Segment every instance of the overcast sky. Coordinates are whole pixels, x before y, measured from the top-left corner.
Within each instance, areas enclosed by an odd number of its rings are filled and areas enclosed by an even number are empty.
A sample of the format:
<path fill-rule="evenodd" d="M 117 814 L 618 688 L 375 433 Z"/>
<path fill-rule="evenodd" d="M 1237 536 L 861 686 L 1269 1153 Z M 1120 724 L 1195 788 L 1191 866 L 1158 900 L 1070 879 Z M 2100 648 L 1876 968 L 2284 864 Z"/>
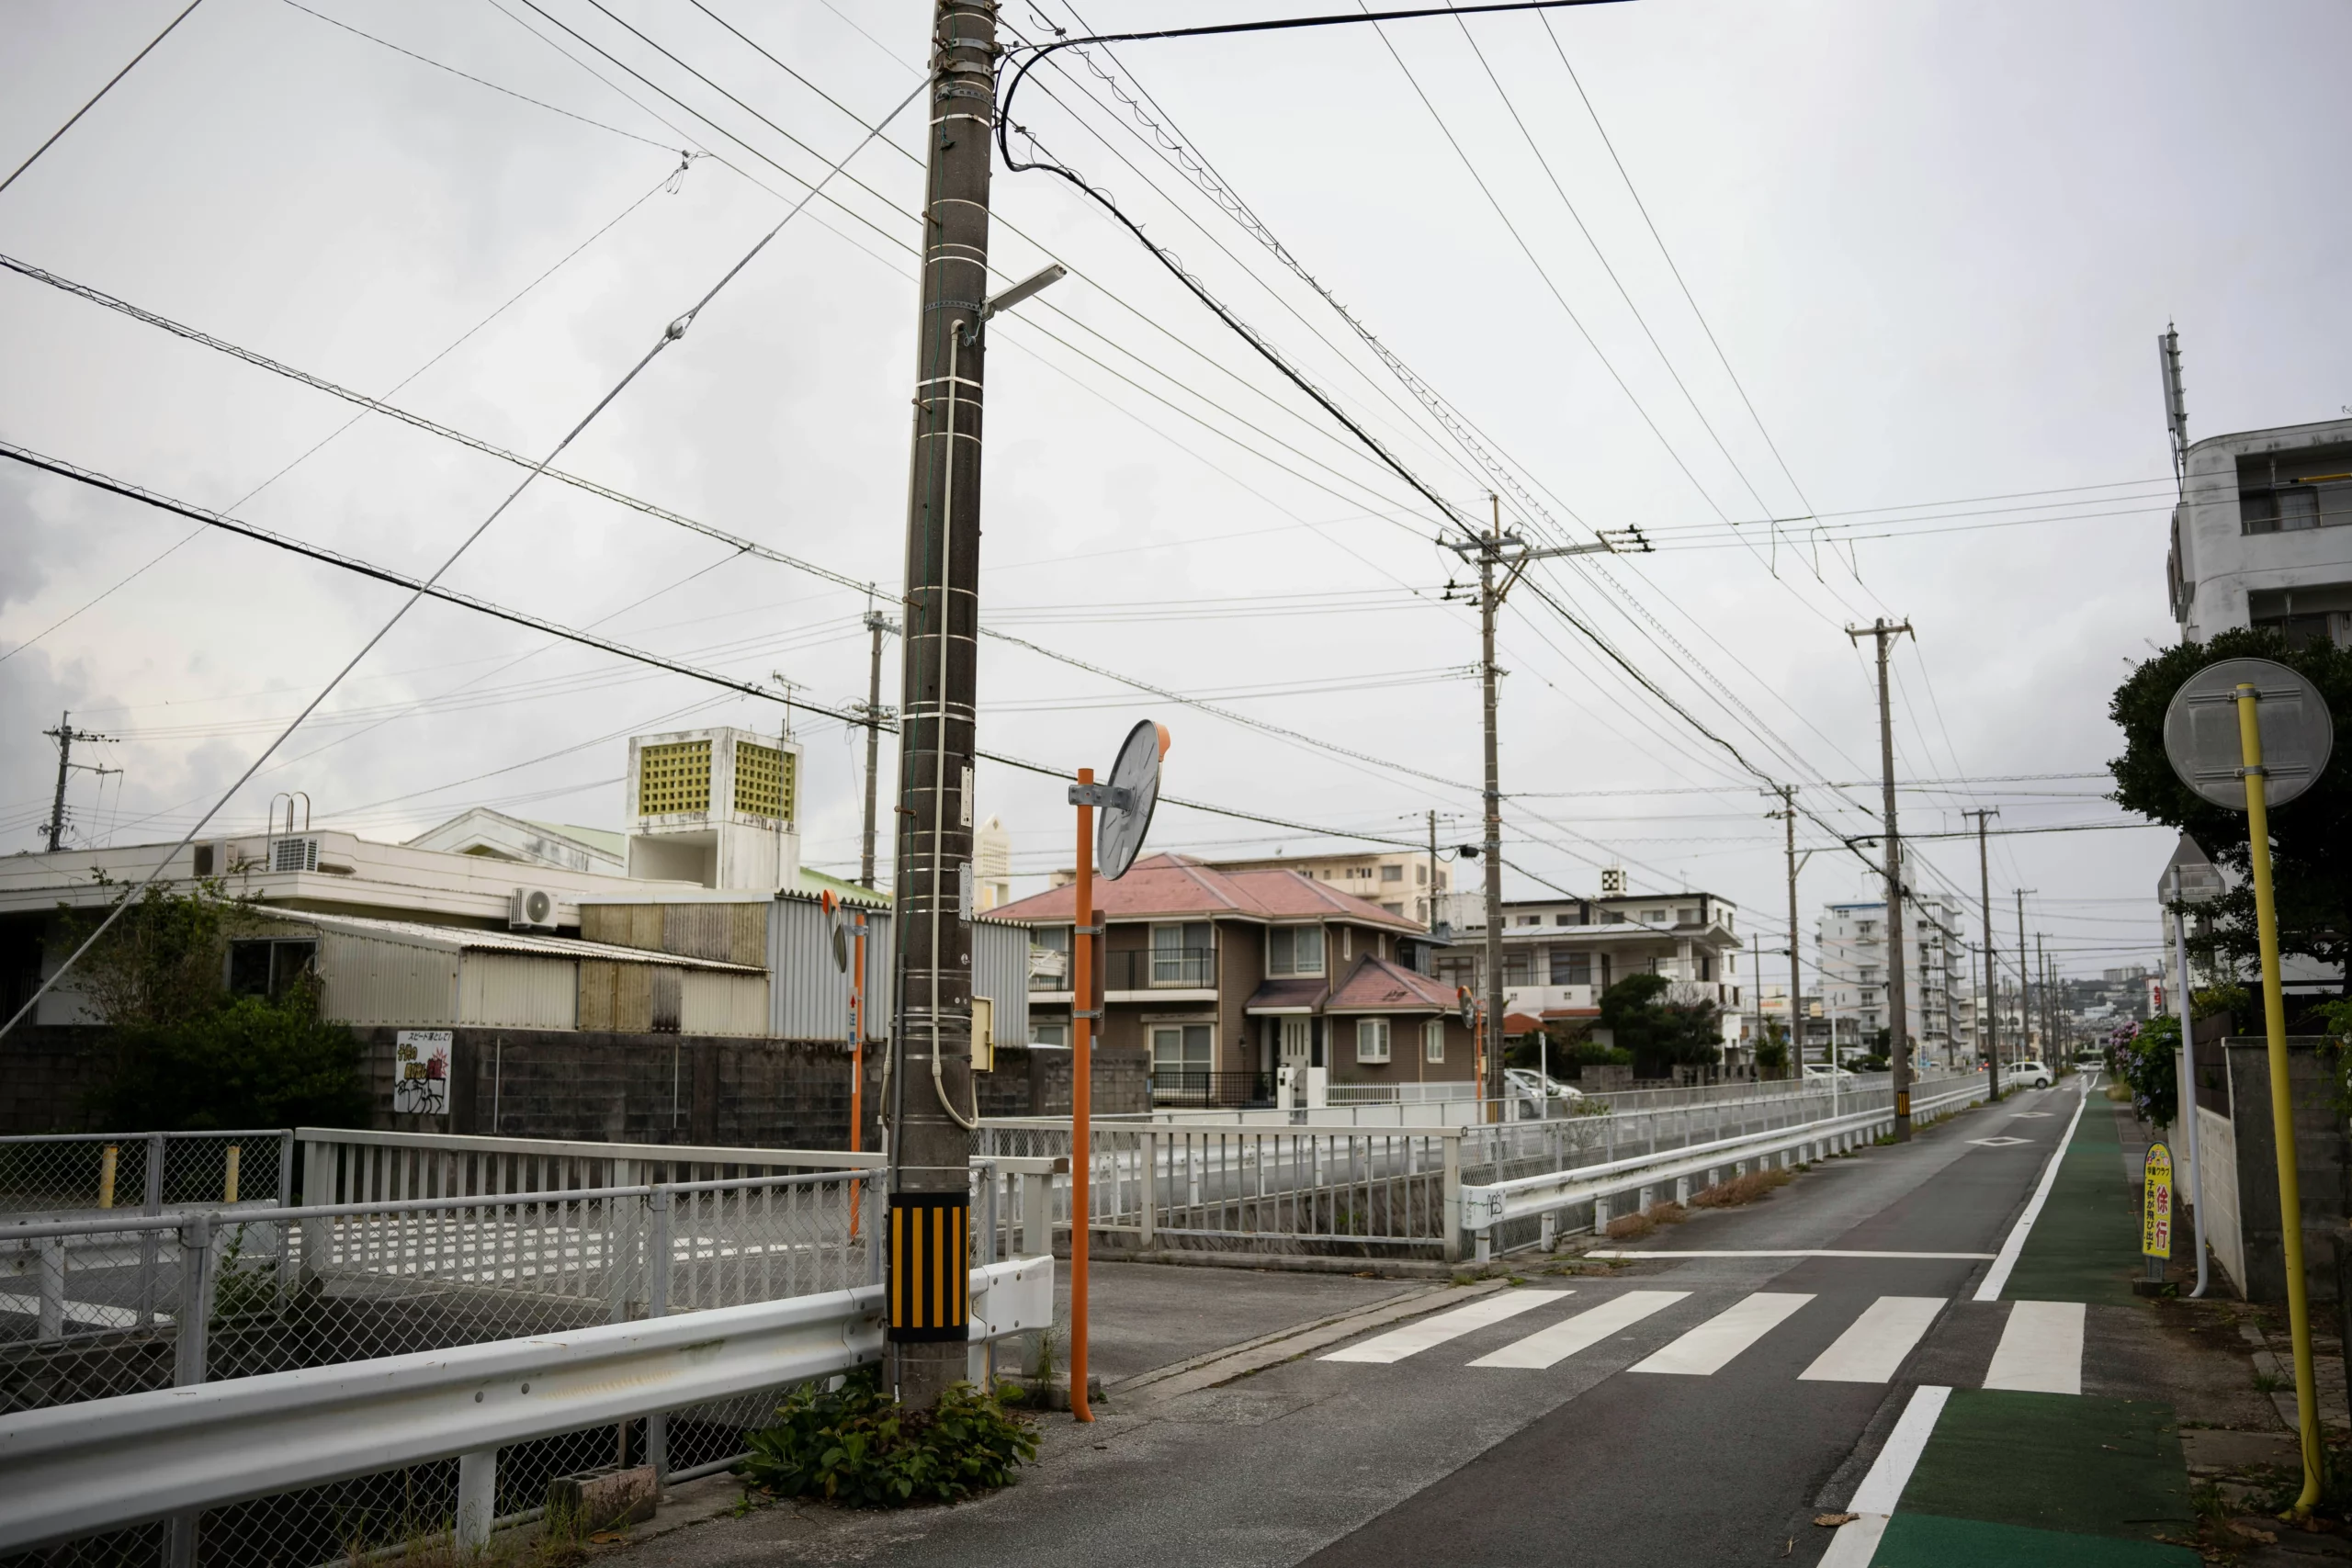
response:
<path fill-rule="evenodd" d="M 1656 553 L 1544 568 L 1506 606 L 1503 762 L 1513 896 L 1592 887 L 1615 860 L 1641 891 L 1701 886 L 1736 900 L 1769 947 L 1786 925 L 1779 832 L 1750 770 L 1803 785 L 1805 912 L 1877 886 L 1833 834 L 1869 831 L 1879 769 L 1874 688 L 1847 623 L 1905 616 L 1894 719 L 1906 829 L 1953 832 L 1977 804 L 2012 828 L 2124 821 L 2097 774 L 2120 746 L 2105 705 L 2130 664 L 2174 638 L 2163 586 L 2170 475 L 2154 339 L 2179 323 L 2192 437 L 2335 416 L 2352 409 L 2352 224 L 2340 197 L 2352 14 L 2332 4 L 1729 5 L 1650 0 L 1578 10 L 1066 51 L 1031 76 L 1012 118 L 1117 201 L 1455 510 L 1556 540 L 1639 525 Z M 539 455 L 916 80 L 928 29 L 925 0 L 606 0 L 708 85 L 582 0 L 208 0 L 0 198 L 0 253 L 342 385 L 381 395 L 451 347 L 390 400 L 503 446 Z M 1010 278 L 1059 258 L 1074 276 L 991 329 L 982 618 L 1003 632 L 1326 743 L 1270 735 L 993 640 L 982 648 L 983 745 L 1058 766 L 1102 765 L 1139 716 L 1170 727 L 1170 792 L 1327 829 L 1418 840 L 1431 809 L 1448 846 L 1477 837 L 1476 616 L 1450 602 L 1442 517 L 1200 307 L 1126 231 L 1065 181 L 998 168 L 993 262 Z M 175 838 L 399 604 L 393 590 L 74 483 L 0 462 L 0 851 L 32 848 L 48 810 L 57 715 L 122 739 L 70 788 L 75 843 Z M 564 468 L 875 585 L 887 609 L 902 573 L 921 142 L 912 110 L 867 148 L 564 457 Z M 510 467 L 320 393 L 14 272 L 0 274 L 0 439 L 390 568 L 428 570 L 515 482 Z M 321 824 L 399 840 L 479 803 L 547 820 L 620 828 L 627 734 L 727 721 L 774 729 L 783 710 L 430 604 L 390 634 L 223 816 L 250 831 L 277 790 L 307 790 Z M 866 597 L 557 483 L 539 482 L 462 558 L 449 581 L 471 593 L 837 706 L 865 691 Z M 2017 887 L 2075 974 L 2154 956 L 2152 892 L 2170 836 L 2145 829 L 1996 839 L 1991 866 L 2006 946 Z M 183 0 L 0 5 L 0 167 L 14 167 L 168 21 Z M 807 860 L 854 874 L 863 748 L 839 723 L 803 718 Z M 1317 8 L 1269 1 L 1013 0 L 1007 28 L 1103 32 Z M 1069 857 L 1060 784 L 984 763 L 980 807 L 1011 828 L 1023 891 Z M 1211 855 L 1320 850 L 1340 840 L 1165 807 L 1154 842 Z M 1921 840 L 1922 884 L 1976 893 L 1974 843 Z M 1453 412 L 1441 424 L 1268 239 Z"/>

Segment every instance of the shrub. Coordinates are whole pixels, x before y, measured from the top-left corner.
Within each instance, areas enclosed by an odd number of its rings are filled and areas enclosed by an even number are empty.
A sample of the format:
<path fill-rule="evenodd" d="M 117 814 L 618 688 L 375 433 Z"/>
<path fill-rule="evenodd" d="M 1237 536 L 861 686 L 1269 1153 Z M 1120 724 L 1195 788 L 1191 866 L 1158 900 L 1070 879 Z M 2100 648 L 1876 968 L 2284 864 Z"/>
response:
<path fill-rule="evenodd" d="M 921 1503 L 952 1503 L 983 1491 L 1014 1483 L 1018 1466 L 1034 1461 L 1038 1442 L 1034 1432 L 990 1396 L 966 1383 L 952 1384 L 931 1411 L 907 1410 L 881 1390 L 876 1371 L 868 1366 L 852 1372 L 834 1387 L 812 1383 L 795 1391 L 778 1409 L 775 1425 L 750 1435 L 748 1457 L 735 1467 L 749 1486 L 783 1497 L 818 1497 L 848 1506 L 894 1507 Z"/>
<path fill-rule="evenodd" d="M 2108 1049 L 2119 1081 L 2129 1088 L 2134 1111 L 2142 1119 L 2159 1125 L 2170 1125 L 2176 1120 L 2178 1105 L 2177 1059 L 2180 1042 L 2178 1019 L 2166 1015 L 2118 1030 Z"/>
<path fill-rule="evenodd" d="M 1791 1173 L 1781 1168 L 1750 1172 L 1704 1189 L 1691 1197 L 1692 1207 L 1721 1208 L 1743 1205 L 1756 1201 L 1794 1179 Z"/>

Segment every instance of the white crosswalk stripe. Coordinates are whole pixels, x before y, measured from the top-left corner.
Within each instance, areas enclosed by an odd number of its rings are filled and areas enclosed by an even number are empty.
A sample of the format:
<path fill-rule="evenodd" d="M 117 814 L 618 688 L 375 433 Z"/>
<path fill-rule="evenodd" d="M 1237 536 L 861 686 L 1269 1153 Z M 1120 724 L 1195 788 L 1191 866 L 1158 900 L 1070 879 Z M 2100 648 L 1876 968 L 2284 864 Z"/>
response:
<path fill-rule="evenodd" d="M 1565 1299 L 1572 1291 L 1505 1290 L 1451 1311 L 1419 1320 L 1320 1358 L 1324 1361 L 1392 1363 L 1528 1311 Z"/>
<path fill-rule="evenodd" d="M 1688 1296 L 1690 1292 L 1675 1291 L 1632 1291 L 1550 1325 L 1468 1364 L 1476 1368 L 1545 1369 L 1611 1337 Z"/>
<path fill-rule="evenodd" d="M 1794 1376 L 1800 1382 L 1891 1383 L 1950 1304 L 1944 1297 L 1883 1295 L 1866 1303 L 1832 1342 Z M 2013 1303 L 1983 1387 L 2076 1394 L 2081 1392 L 2086 1308 L 2079 1303 L 2022 1302 Z M 1689 1291 L 1628 1290 L 1603 1298 L 1465 1362 L 1471 1369 L 1544 1371 L 1593 1348 L 1691 1297 Z M 1705 1377 L 1720 1372 L 1816 1298 L 1813 1293 L 1760 1292 L 1741 1298 L 1626 1370 L 1635 1372 Z M 1504 1290 L 1321 1356 L 1324 1361 L 1394 1364 L 1565 1299 L 1573 1290 Z M 1832 1298 L 1840 1311 L 1850 1310 L 1850 1298 Z"/>
<path fill-rule="evenodd" d="M 1800 1376 L 1800 1381 L 1883 1382 L 1891 1380 L 1909 1352 L 1934 1322 L 1945 1304 L 1944 1298 L 1879 1296 Z"/>
<path fill-rule="evenodd" d="M 2086 1309 L 2082 1303 L 2019 1301 L 2013 1304 L 1984 1383 L 1984 1388 L 2072 1394 L 2080 1394 Z"/>
<path fill-rule="evenodd" d="M 1630 1369 L 1634 1372 L 1706 1376 L 1717 1371 L 1815 1298 L 1811 1293 L 1758 1292 L 1745 1298 Z"/>

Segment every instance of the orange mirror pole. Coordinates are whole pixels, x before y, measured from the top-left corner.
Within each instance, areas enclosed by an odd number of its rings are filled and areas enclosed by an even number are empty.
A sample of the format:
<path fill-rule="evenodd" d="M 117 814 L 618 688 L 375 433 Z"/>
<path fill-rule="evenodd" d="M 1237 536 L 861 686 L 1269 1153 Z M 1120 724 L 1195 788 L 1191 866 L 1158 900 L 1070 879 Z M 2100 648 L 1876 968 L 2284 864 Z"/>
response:
<path fill-rule="evenodd" d="M 1090 1224 L 1091 1128 L 1091 1055 L 1096 1003 L 1093 986 L 1093 807 L 1081 803 L 1077 808 L 1077 848 L 1072 953 L 1072 1016 L 1071 1270 L 1069 1367 L 1071 1412 L 1078 1422 L 1093 1421 L 1087 1396 L 1088 1314 L 1088 1248 Z M 1076 777 L 1080 787 L 1094 784 L 1093 769 L 1081 767 Z"/>

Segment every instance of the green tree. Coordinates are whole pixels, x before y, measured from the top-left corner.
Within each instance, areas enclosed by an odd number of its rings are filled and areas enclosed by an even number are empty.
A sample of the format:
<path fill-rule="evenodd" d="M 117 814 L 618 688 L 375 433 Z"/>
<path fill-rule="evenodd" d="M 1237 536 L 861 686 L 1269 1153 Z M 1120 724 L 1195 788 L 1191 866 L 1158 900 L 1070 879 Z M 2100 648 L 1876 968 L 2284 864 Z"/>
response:
<path fill-rule="evenodd" d="M 2163 715 L 2180 685 L 2199 669 L 2224 658 L 2258 657 L 2282 663 L 2309 678 L 2324 696 L 2340 736 L 2352 719 L 2352 651 L 2321 640 L 2296 649 L 2272 630 L 2232 629 L 2203 644 L 2186 643 L 2139 664 L 2112 695 L 2109 715 L 2124 733 L 2127 749 L 2109 764 L 2118 787 L 2110 797 L 2127 809 L 2189 833 L 2217 863 L 2237 873 L 2237 886 L 2220 899 L 2199 908 L 2213 919 L 2211 934 L 2193 943 L 2199 956 L 2242 973 L 2258 961 L 2246 815 L 2205 802 L 2181 784 L 2167 761 L 2163 743 Z M 2341 969 L 2352 953 L 2352 777 L 2339 761 L 2299 798 L 2271 812 L 2272 865 L 2282 954 L 2305 956 Z"/>
<path fill-rule="evenodd" d="M 1790 1046 L 1785 1029 L 1776 1021 L 1767 1022 L 1754 1047 L 1754 1058 L 1759 1077 L 1778 1079 L 1788 1075 L 1791 1056 Z"/>
<path fill-rule="evenodd" d="M 1721 1039 L 1720 1011 L 1712 1000 L 1681 1001 L 1669 999 L 1673 983 L 1662 976 L 1641 972 L 1616 982 L 1604 992 L 1600 1002 L 1600 1026 L 1610 1030 L 1615 1048 L 1630 1053 L 1638 1077 L 1668 1077 L 1674 1066 L 1713 1063 L 1718 1059 Z"/>
<path fill-rule="evenodd" d="M 321 1019 L 316 986 L 305 979 L 276 998 L 231 996 L 224 982 L 228 943 L 261 918 L 249 905 L 224 897 L 218 881 L 202 881 L 182 893 L 156 884 L 127 909 L 77 967 L 76 979 L 85 1004 L 109 1031 L 113 1060 L 91 1098 L 90 1111 L 110 1128 L 140 1132 L 265 1126 L 365 1124 L 370 1109 L 356 1040 L 346 1027 Z M 76 946 L 106 911 L 68 910 L 62 927 Z"/>

